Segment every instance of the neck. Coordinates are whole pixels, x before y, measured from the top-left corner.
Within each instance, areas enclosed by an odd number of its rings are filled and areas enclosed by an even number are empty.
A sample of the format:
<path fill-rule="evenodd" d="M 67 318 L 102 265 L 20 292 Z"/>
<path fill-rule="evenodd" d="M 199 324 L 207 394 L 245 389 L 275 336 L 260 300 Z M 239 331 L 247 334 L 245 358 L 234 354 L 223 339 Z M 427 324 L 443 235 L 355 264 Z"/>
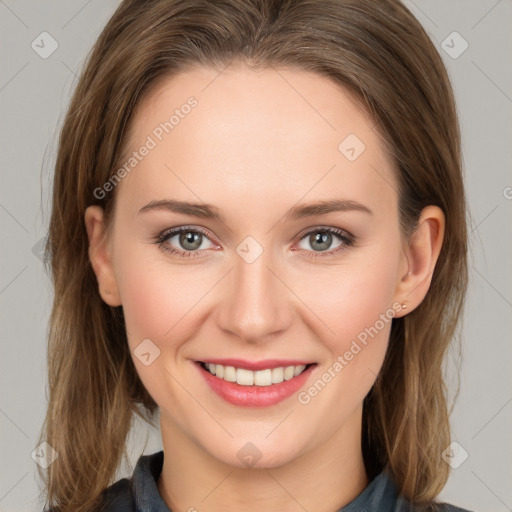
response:
<path fill-rule="evenodd" d="M 210 512 L 225 512 L 243 510 L 247 512 L 266 511 L 293 512 L 332 512 L 341 508 L 357 497 L 368 484 L 361 449 L 361 409 L 332 437 L 289 463 L 276 468 L 237 468 L 223 463 L 206 452 L 191 439 L 176 425 L 161 417 L 161 427 L 164 452 L 164 463 L 158 482 L 159 494 L 172 512 L 202 510 Z"/>

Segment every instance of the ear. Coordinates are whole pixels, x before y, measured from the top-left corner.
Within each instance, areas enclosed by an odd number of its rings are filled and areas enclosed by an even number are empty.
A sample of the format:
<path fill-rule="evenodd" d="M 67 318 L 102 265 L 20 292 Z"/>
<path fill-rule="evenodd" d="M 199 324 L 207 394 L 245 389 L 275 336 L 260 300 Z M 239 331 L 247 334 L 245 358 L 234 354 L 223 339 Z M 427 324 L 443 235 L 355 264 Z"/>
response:
<path fill-rule="evenodd" d="M 111 306 L 120 306 L 121 302 L 118 290 L 117 282 L 111 260 L 104 218 L 103 209 L 99 206 L 90 206 L 86 209 L 85 216 L 85 221 L 89 242 L 89 258 L 97 279 L 99 288 L 99 292 L 104 302 Z"/>
<path fill-rule="evenodd" d="M 435 266 L 442 247 L 445 227 L 445 217 L 443 212 L 438 206 L 428 206 L 422 210 L 417 228 L 410 238 L 404 250 L 400 273 L 401 277 L 397 284 L 394 299 L 406 307 L 397 317 L 403 316 L 415 309 L 423 300 L 427 293 L 430 286 Z"/>

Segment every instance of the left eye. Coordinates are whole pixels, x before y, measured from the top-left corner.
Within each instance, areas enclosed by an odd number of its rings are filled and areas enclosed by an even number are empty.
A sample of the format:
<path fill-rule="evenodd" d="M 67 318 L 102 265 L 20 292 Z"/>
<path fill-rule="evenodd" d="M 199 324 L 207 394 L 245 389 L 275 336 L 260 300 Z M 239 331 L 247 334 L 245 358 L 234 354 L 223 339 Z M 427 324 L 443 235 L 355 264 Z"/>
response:
<path fill-rule="evenodd" d="M 182 253 L 193 253 L 193 251 L 204 250 L 210 248 L 202 246 L 204 241 L 209 239 L 204 232 L 194 229 L 183 227 L 166 232 L 158 238 L 157 243 L 164 249 L 171 252 Z M 178 237 L 178 242 L 180 247 L 176 248 L 171 245 L 170 242 L 174 237 Z"/>
<path fill-rule="evenodd" d="M 312 247 L 314 252 L 337 252 L 338 248 L 352 244 L 352 240 L 341 230 L 330 228 L 323 229 L 316 229 L 307 233 L 300 240 L 306 240 L 308 244 Z M 330 251 L 334 238 L 335 240 L 337 238 L 340 243 Z M 307 246 L 300 248 L 308 250 Z"/>

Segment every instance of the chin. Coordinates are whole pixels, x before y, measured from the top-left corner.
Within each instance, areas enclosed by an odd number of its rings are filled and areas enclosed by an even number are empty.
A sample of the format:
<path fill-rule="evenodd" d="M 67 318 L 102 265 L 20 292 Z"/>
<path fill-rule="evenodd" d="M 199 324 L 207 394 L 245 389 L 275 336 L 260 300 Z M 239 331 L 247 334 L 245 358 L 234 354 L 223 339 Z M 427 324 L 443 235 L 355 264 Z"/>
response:
<path fill-rule="evenodd" d="M 221 447 L 217 446 L 208 451 L 214 457 L 227 465 L 241 469 L 269 469 L 278 468 L 286 465 L 298 458 L 302 452 L 295 437 L 292 446 L 282 443 L 282 440 L 277 438 L 271 442 L 263 437 L 259 442 L 256 438 L 253 442 L 246 439 L 237 441 L 232 439 L 229 446 Z"/>

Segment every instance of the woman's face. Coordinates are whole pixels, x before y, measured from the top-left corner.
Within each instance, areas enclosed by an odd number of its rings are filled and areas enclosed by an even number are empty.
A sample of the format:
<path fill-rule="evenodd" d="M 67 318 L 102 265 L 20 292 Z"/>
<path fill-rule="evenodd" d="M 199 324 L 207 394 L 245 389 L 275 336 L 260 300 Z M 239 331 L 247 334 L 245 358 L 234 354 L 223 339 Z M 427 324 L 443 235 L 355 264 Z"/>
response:
<path fill-rule="evenodd" d="M 199 449 L 226 463 L 237 466 L 278 467 L 338 436 L 360 435 L 362 403 L 378 375 L 387 349 L 392 317 L 401 316 L 399 282 L 408 271 L 407 257 L 402 252 L 394 171 L 373 122 L 349 93 L 322 76 L 295 70 L 256 70 L 230 66 L 221 73 L 201 67 L 160 82 L 138 107 L 133 122 L 121 183 L 106 192 L 118 194 L 110 241 L 110 257 L 125 318 L 131 355 L 143 383 L 160 408 L 162 428 L 181 432 Z M 213 375 L 199 363 L 212 363 Z M 185 228 L 181 234 L 168 231 Z"/>

